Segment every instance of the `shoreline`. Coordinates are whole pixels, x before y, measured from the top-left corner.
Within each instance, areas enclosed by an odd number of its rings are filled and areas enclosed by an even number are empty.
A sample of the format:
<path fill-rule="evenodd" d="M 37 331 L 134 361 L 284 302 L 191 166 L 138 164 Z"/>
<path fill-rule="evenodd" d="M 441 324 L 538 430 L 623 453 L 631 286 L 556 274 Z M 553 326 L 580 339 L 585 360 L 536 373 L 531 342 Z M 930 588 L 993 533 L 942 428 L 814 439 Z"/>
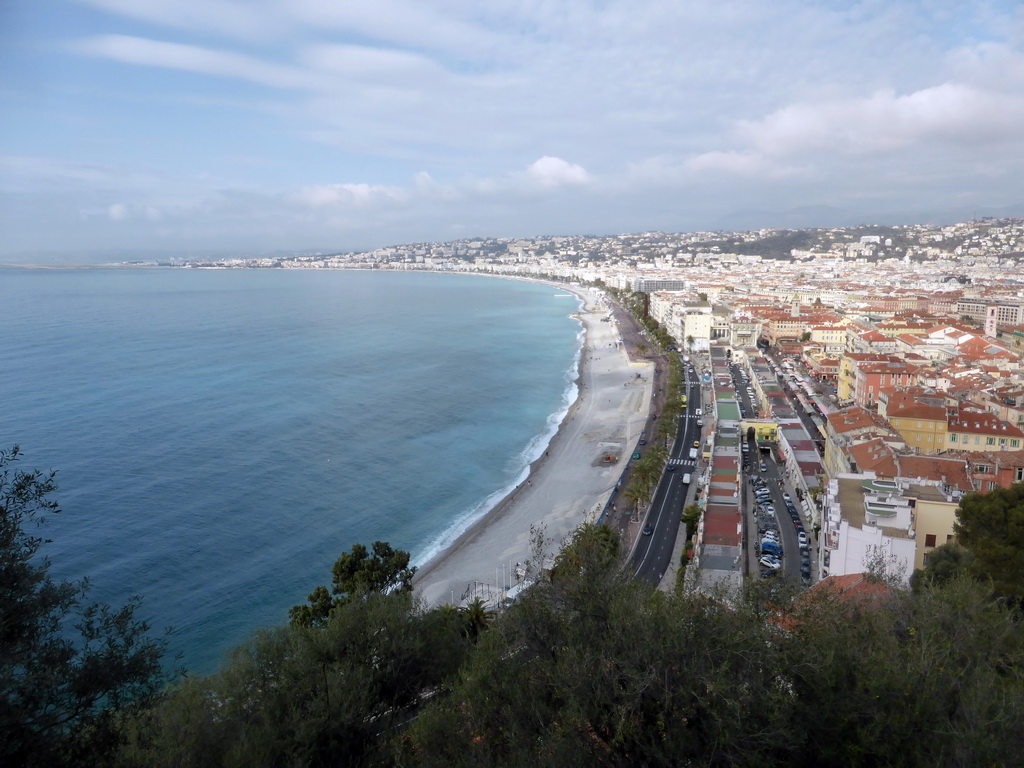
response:
<path fill-rule="evenodd" d="M 653 364 L 632 362 L 617 341 L 618 327 L 600 320 L 606 314 L 595 291 L 539 279 L 505 276 L 547 285 L 571 293 L 580 303 L 574 314 L 582 325 L 582 341 L 578 355 L 576 396 L 541 454 L 529 464 L 524 480 L 464 529 L 450 544 L 419 566 L 413 584 L 415 592 L 429 604 L 461 603 L 477 595 L 493 603 L 518 581 L 519 566 L 531 558 L 531 530 L 542 526 L 548 543 L 544 553 L 548 558 L 556 552 L 563 539 L 602 508 L 612 493 L 642 428 L 638 421 L 646 421 L 652 390 Z M 609 464 L 599 461 L 603 453 L 615 451 L 618 460 Z"/>

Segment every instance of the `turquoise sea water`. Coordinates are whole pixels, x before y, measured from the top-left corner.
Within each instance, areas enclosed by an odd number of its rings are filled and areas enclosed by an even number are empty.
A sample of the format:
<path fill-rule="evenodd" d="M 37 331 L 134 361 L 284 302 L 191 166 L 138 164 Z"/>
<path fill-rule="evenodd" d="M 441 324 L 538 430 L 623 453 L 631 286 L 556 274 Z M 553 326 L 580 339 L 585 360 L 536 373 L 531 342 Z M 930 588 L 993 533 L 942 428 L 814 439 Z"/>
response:
<path fill-rule="evenodd" d="M 118 604 L 135 592 L 144 598 L 143 614 L 157 627 L 173 625 L 172 647 L 192 670 L 209 671 L 256 627 L 286 622 L 287 610 L 319 583 L 328 583 L 333 561 L 355 542 L 389 541 L 423 562 L 522 476 L 527 465 L 541 451 L 573 397 L 580 325 L 568 316 L 578 308 L 575 298 L 548 285 L 431 273 L 165 270 L 0 270 L 0 298 L 6 311 L 0 354 L 4 406 L 0 421 L 0 444 L 23 446 L 23 468 L 57 468 L 63 513 L 47 525 L 55 576 L 92 579 L 94 598 Z"/>

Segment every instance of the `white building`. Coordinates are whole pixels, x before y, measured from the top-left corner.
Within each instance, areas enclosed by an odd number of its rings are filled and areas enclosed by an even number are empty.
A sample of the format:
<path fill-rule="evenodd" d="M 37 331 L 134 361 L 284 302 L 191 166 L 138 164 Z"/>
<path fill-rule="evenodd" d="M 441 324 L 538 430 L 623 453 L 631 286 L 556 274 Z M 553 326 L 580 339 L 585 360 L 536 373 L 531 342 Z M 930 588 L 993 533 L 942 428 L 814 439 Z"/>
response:
<path fill-rule="evenodd" d="M 877 479 L 872 471 L 861 474 L 840 474 L 829 482 L 823 508 L 823 529 L 821 533 L 820 564 L 822 576 L 864 573 L 880 557 L 896 569 L 907 584 L 914 569 L 916 550 L 914 536 L 912 507 L 894 482 Z"/>

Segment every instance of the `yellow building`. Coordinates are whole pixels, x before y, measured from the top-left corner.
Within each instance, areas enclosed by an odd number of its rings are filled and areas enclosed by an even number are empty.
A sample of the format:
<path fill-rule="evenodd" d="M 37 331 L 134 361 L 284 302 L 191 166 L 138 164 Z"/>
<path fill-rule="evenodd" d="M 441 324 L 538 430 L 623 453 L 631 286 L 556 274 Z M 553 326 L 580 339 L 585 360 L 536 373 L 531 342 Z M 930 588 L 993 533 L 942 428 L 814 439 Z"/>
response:
<path fill-rule="evenodd" d="M 947 497 L 935 486 L 912 485 L 904 495 L 915 499 L 915 569 L 924 568 L 932 550 L 955 539 L 953 528 L 956 518 L 956 511 L 959 505 L 957 501 L 947 501 Z"/>
<path fill-rule="evenodd" d="M 890 401 L 887 414 L 889 422 L 893 429 L 898 432 L 908 446 L 926 454 L 934 454 L 947 449 L 947 412 L 944 405 L 916 400 L 908 404 L 900 404 L 894 409 L 892 399 Z"/>
<path fill-rule="evenodd" d="M 949 450 L 979 452 L 1013 451 L 1024 449 L 1024 432 L 1016 426 L 1000 419 L 987 412 L 961 408 L 949 414 L 946 440 L 943 446 Z"/>

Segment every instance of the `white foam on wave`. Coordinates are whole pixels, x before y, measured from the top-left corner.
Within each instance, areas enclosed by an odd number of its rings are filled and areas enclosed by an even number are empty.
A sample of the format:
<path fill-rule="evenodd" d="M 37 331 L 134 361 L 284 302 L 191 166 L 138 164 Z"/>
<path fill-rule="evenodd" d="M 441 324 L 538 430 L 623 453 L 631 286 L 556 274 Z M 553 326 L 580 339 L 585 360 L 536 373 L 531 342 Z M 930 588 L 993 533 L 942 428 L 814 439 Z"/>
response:
<path fill-rule="evenodd" d="M 444 531 L 419 554 L 413 553 L 412 561 L 417 567 L 429 563 L 454 544 L 459 537 L 527 479 L 531 464 L 545 452 L 579 394 L 578 380 L 585 339 L 585 327 L 581 320 L 575 318 L 579 325 L 576 354 L 564 375 L 566 383 L 559 409 L 547 417 L 544 430 L 532 438 L 515 459 L 515 465 L 520 468 L 513 481 L 497 490 L 456 518 Z M 584 302 L 572 293 L 557 294 L 579 299 L 581 311 Z"/>

